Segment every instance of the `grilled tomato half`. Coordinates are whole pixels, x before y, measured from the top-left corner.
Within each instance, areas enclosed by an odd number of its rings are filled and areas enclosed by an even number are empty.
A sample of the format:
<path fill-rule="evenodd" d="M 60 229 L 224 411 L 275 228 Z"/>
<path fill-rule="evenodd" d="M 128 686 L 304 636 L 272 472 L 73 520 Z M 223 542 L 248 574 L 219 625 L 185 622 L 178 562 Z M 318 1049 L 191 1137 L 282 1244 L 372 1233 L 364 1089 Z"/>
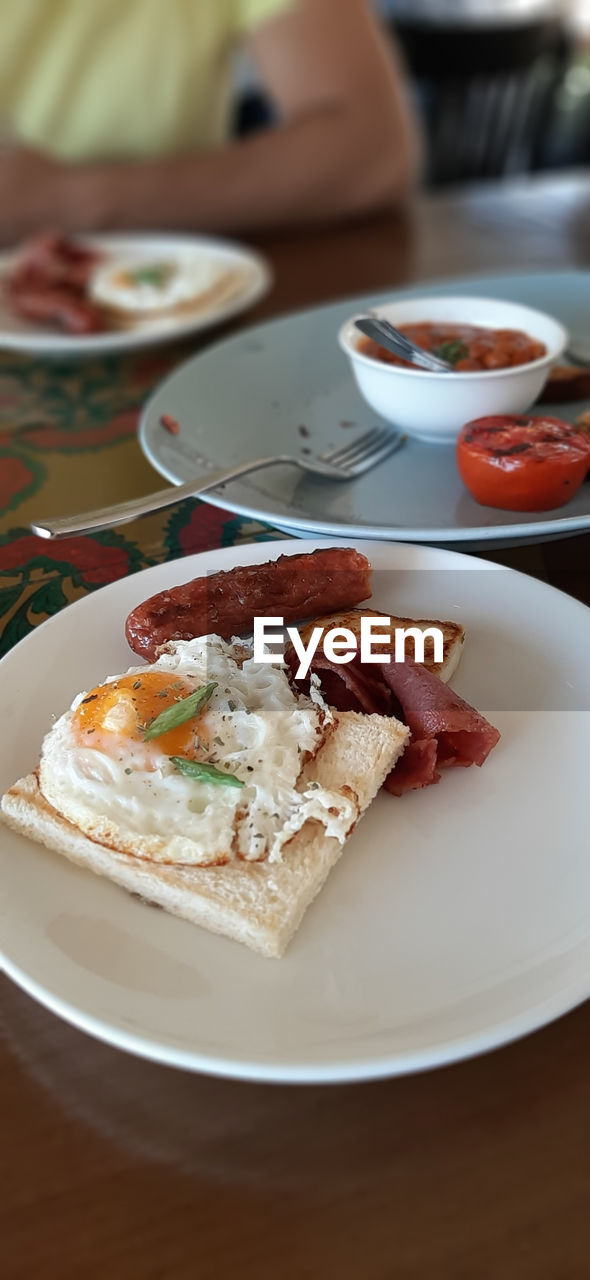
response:
<path fill-rule="evenodd" d="M 590 436 L 576 426 L 556 418 L 505 415 L 478 418 L 468 423 L 461 430 L 457 443 L 457 462 L 461 479 L 476 500 L 483 505 L 517 511 L 541 511 L 560 507 L 569 501 L 577 492 L 590 468 Z"/>

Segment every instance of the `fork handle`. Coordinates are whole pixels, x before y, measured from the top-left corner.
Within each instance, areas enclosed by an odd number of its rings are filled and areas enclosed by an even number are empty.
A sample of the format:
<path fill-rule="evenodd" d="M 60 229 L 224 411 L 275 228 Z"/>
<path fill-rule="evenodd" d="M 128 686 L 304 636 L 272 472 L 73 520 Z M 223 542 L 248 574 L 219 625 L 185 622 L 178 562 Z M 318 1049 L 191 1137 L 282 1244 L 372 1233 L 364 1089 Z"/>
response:
<path fill-rule="evenodd" d="M 124 524 L 174 505 L 190 497 L 195 497 L 212 489 L 225 482 L 259 469 L 292 461 L 288 456 L 274 456 L 243 463 L 231 469 L 226 468 L 210 472 L 204 477 L 195 479 L 176 486 L 170 486 L 140 498 L 66 517 L 53 518 L 32 522 L 30 526 L 33 533 L 43 538 L 55 540 L 88 533 Z"/>

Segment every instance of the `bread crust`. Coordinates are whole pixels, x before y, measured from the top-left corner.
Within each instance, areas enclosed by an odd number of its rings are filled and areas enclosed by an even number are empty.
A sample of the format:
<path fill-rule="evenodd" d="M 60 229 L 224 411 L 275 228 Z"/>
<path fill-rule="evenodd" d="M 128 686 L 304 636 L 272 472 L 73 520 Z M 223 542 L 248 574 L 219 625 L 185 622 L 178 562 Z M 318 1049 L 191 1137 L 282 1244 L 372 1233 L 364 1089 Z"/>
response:
<path fill-rule="evenodd" d="M 48 804 L 41 792 L 36 772 L 16 782 L 1 799 L 2 818 L 12 829 L 98 875 L 103 875 L 129 892 L 209 930 L 239 941 L 266 957 L 281 957 L 307 911 L 345 848 L 335 837 L 326 837 L 323 825 L 308 821 L 286 847 L 279 863 L 233 863 L 227 866 L 191 867 L 152 863 L 117 852 L 81 833 Z M 306 784 L 314 780 L 328 788 L 352 791 L 358 802 L 359 818 L 364 813 L 404 749 L 409 735 L 407 727 L 391 717 L 345 712 L 335 714 L 335 728 L 314 758 L 306 763 L 302 777 Z"/>
<path fill-rule="evenodd" d="M 113 304 L 98 303 L 108 328 L 133 330 L 145 328 L 149 329 L 154 322 L 172 318 L 185 321 L 231 301 L 247 281 L 249 274 L 240 267 L 226 268 L 211 285 L 181 302 L 148 311 L 134 310 Z"/>
<path fill-rule="evenodd" d="M 406 630 L 413 628 L 423 632 L 435 627 L 441 631 L 443 642 L 443 662 L 434 662 L 434 642 L 431 636 L 426 637 L 424 649 L 424 666 L 445 683 L 450 680 L 456 669 L 460 659 L 465 638 L 465 629 L 459 622 L 448 620 L 413 618 L 383 613 L 369 607 L 362 607 L 318 617 L 298 629 L 305 646 L 309 644 L 312 632 L 316 628 L 321 627 L 324 633 L 335 628 L 345 628 L 353 632 L 360 646 L 362 617 L 384 619 L 392 637 L 396 629 Z M 406 642 L 405 651 L 407 656 L 414 658 L 414 644 Z M 383 645 L 376 640 L 374 645 L 376 654 Z"/>

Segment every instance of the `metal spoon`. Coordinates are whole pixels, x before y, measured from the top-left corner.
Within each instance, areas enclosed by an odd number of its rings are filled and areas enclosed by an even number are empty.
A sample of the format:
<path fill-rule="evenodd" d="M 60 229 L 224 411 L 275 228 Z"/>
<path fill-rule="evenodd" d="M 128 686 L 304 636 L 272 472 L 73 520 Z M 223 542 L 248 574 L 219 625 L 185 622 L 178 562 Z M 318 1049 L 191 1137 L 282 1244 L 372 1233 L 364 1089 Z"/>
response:
<path fill-rule="evenodd" d="M 399 357 L 418 367 L 428 371 L 439 373 L 453 372 L 453 366 L 448 362 L 436 357 L 414 343 L 387 321 L 379 317 L 370 314 L 355 318 L 354 324 L 361 332 Z"/>

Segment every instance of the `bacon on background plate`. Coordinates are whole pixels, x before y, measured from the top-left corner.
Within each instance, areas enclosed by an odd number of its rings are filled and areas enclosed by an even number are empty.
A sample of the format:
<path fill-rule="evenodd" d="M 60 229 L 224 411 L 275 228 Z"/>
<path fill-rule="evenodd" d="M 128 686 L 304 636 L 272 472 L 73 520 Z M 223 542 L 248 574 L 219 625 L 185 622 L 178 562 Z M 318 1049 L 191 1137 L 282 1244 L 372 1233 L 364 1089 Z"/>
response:
<path fill-rule="evenodd" d="M 31 321 L 52 325 L 74 334 L 85 334 L 99 331 L 104 327 L 102 312 L 88 297 L 87 290 L 90 274 L 102 255 L 94 250 L 53 232 L 47 232 L 25 243 L 5 284 L 5 292 L 15 312 Z"/>

